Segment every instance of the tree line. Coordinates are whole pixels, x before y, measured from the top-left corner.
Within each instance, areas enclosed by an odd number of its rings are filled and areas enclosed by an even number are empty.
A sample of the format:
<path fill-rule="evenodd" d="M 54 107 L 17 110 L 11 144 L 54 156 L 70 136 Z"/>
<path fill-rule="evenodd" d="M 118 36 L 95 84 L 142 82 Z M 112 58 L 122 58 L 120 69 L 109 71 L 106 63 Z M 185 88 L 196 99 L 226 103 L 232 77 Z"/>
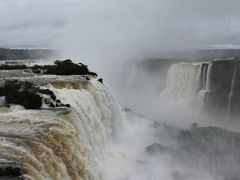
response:
<path fill-rule="evenodd" d="M 55 57 L 57 56 L 58 52 L 57 50 L 49 49 L 16 49 L 0 48 L 0 60 L 15 60 L 32 59 L 45 59 Z"/>

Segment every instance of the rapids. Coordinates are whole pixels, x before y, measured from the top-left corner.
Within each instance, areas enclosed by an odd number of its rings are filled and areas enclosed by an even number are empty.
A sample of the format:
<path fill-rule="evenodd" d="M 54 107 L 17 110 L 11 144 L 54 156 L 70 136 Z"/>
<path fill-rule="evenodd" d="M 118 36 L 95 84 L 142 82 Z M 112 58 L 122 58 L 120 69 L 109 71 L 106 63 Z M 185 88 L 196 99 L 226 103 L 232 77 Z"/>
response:
<path fill-rule="evenodd" d="M 13 106 L 9 108 L 2 107 L 0 119 L 0 149 L 2 169 L 12 167 L 11 162 L 16 164 L 15 170 L 21 171 L 15 176 L 21 179 L 32 179 L 36 180 L 49 179 L 56 179 L 54 180 L 64 179 L 101 180 L 106 178 L 101 165 L 104 163 L 104 157 L 106 156 L 108 143 L 112 142 L 113 137 L 117 137 L 117 133 L 116 129 L 120 129 L 122 117 L 121 109 L 107 87 L 94 78 L 87 83 L 81 80 L 73 80 L 74 82 L 67 81 L 68 77 L 63 81 L 64 77 L 58 82 L 56 77 L 54 82 L 51 80 L 53 76 L 48 77 L 44 76 L 45 81 L 38 77 L 30 79 L 33 81 L 41 82 L 41 87 L 46 87 L 54 91 L 58 99 L 64 102 L 71 104 L 71 108 L 57 108 L 53 109 L 44 107 L 39 110 L 27 110 L 18 106 Z"/>

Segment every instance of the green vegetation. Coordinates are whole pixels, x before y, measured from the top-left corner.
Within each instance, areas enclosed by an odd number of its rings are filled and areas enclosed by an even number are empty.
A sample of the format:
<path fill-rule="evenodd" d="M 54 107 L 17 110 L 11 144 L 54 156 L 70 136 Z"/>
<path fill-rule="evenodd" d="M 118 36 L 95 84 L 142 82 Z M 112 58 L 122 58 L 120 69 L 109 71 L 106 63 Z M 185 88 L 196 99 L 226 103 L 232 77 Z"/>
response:
<path fill-rule="evenodd" d="M 16 65 L 18 64 L 14 65 L 3 64 L 1 65 L 0 66 L 0 70 L 11 70 L 22 69 L 26 69 L 29 68 L 25 65 Z"/>
<path fill-rule="evenodd" d="M 74 63 L 69 59 L 63 61 L 57 60 L 54 63 L 54 65 L 43 65 L 45 66 L 36 65 L 32 67 L 34 73 L 41 73 L 46 74 L 63 75 L 92 75 L 97 76 L 97 74 L 93 72 L 89 71 L 88 66 L 81 63 Z"/>
<path fill-rule="evenodd" d="M 0 48 L 0 60 L 13 60 L 30 59 L 45 59 L 53 57 L 57 57 L 55 56 L 59 53 L 55 50 L 47 49 L 14 49 Z"/>
<path fill-rule="evenodd" d="M 97 76 L 97 74 L 93 72 L 89 71 L 88 66 L 81 63 L 74 63 L 69 59 L 67 59 L 62 61 L 58 60 L 54 61 L 54 65 L 34 65 L 33 67 L 29 67 L 25 65 L 20 65 L 16 64 L 10 65 L 12 64 L 4 64 L 0 65 L 0 70 L 11 70 L 28 69 L 32 70 L 33 73 L 40 74 L 62 75 L 90 75 Z M 98 80 L 101 82 L 104 80 L 100 79 Z"/>
<path fill-rule="evenodd" d="M 16 104 L 24 106 L 24 108 L 29 109 L 37 109 L 41 108 L 43 100 L 44 100 L 45 104 L 52 108 L 59 107 L 66 107 L 71 108 L 70 104 L 64 104 L 59 100 L 57 98 L 53 91 L 49 89 L 41 89 L 37 86 L 34 84 L 30 82 L 13 80 L 6 80 L 1 88 L 0 86 L 0 96 L 5 96 L 5 101 L 6 99 L 7 104 Z"/>
<path fill-rule="evenodd" d="M 1 96 L 5 96 L 5 99 L 8 104 L 18 104 L 23 106 L 27 109 L 39 109 L 42 105 L 42 97 L 38 94 L 37 93 L 39 89 L 32 83 L 28 82 L 20 82 L 16 80 L 7 80 L 6 82 L 5 80 L 4 86 L 0 88 L 0 94 Z"/>

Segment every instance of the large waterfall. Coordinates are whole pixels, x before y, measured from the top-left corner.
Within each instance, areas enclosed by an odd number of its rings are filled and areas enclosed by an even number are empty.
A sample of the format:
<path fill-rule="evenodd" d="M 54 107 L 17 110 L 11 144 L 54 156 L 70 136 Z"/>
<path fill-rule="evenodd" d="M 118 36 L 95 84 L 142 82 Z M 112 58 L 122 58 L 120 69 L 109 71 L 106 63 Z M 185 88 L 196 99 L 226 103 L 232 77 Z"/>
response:
<path fill-rule="evenodd" d="M 228 114 L 231 112 L 237 113 L 238 112 L 237 108 L 240 102 L 238 97 L 239 93 L 239 82 L 237 79 L 239 75 L 239 71 L 238 67 L 239 65 L 238 61 L 232 60 L 214 60 L 214 61 L 199 63 L 178 63 L 171 65 L 167 73 L 166 86 L 161 95 L 167 97 L 167 99 L 187 99 L 191 102 L 195 102 L 201 108 L 207 109 L 214 112 L 219 111 L 219 112 Z"/>
<path fill-rule="evenodd" d="M 169 97 L 170 98 L 191 98 L 195 97 L 200 85 L 199 83 L 200 81 L 201 70 L 202 66 L 200 63 L 192 63 L 194 64 L 186 63 L 178 63 L 170 66 L 170 67 L 167 74 L 166 85 L 163 94 Z"/>
<path fill-rule="evenodd" d="M 239 78 L 239 66 L 237 61 L 220 61 L 197 63 L 177 63 L 170 65 L 166 75 L 166 83 L 159 82 L 166 85 L 163 90 L 159 89 L 147 91 L 143 94 L 137 94 L 142 103 L 137 104 L 147 110 L 151 109 L 155 114 L 149 116 L 142 111 L 135 112 L 128 107 L 123 111 L 105 82 L 94 74 L 80 75 L 64 75 L 35 74 L 25 70 L 2 70 L 0 77 L 0 94 L 6 91 L 3 87 L 10 80 L 20 86 L 19 91 L 32 91 L 31 83 L 38 89 L 37 93 L 42 97 L 40 108 L 35 110 L 22 106 L 7 102 L 7 94 L 1 98 L 0 117 L 0 178 L 6 179 L 53 180 L 121 180 L 125 179 L 132 180 L 142 180 L 157 179 L 176 180 L 183 179 L 210 180 L 239 177 L 239 170 L 235 168 L 229 169 L 227 167 L 239 167 L 238 153 L 240 148 L 239 144 L 240 134 L 216 127 L 220 125 L 212 117 L 205 122 L 205 114 L 196 107 L 212 112 L 217 112 L 220 116 L 229 118 L 234 112 L 238 112 L 240 87 Z M 137 88 L 141 88 L 144 84 L 139 75 L 134 83 L 139 83 Z M 144 94 L 146 99 L 152 96 L 155 100 L 144 101 Z M 131 90 L 125 98 L 131 95 Z M 224 162 L 224 166 L 218 162 Z"/>
<path fill-rule="evenodd" d="M 50 88 L 62 102 L 71 104 L 71 108 L 43 108 L 40 110 L 27 110 L 18 106 L 13 106 L 10 108 L 1 107 L 0 126 L 0 134 L 1 142 L 0 144 L 1 172 L 7 176 L 15 176 L 24 179 L 31 179 L 38 180 L 47 179 L 53 179 L 57 180 L 62 179 L 69 179 L 98 180 L 105 179 L 105 175 L 103 171 L 102 164 L 104 164 L 104 158 L 107 152 L 107 145 L 113 141 L 117 136 L 117 131 L 120 127 L 122 115 L 121 108 L 115 100 L 107 86 L 92 78 L 88 83 L 80 82 L 57 82 L 56 77 L 55 82 L 47 83 L 41 87 Z M 45 76 L 44 80 L 49 80 Z"/>

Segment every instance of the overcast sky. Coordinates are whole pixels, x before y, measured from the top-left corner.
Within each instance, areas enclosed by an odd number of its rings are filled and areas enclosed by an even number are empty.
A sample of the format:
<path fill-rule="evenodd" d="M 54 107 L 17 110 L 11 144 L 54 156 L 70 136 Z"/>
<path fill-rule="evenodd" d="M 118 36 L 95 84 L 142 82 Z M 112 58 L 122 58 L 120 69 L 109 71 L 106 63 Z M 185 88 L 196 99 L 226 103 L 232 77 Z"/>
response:
<path fill-rule="evenodd" d="M 121 52 L 124 51 L 154 51 L 162 49 L 180 49 L 203 48 L 236 48 L 240 47 L 240 0 L 0 0 L 0 46 L 5 47 L 46 47 L 70 49 L 74 47 L 86 52 L 105 51 Z"/>

